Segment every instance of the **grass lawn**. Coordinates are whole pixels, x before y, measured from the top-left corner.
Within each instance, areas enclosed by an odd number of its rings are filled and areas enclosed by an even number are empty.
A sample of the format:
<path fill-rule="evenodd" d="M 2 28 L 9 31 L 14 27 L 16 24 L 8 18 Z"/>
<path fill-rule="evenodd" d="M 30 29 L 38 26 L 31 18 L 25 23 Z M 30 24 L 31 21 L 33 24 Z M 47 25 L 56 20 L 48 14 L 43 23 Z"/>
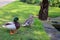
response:
<path fill-rule="evenodd" d="M 26 4 L 25 4 L 21 2 L 14 2 L 0 9 L 0 40 L 49 40 L 49 38 L 45 31 L 44 30 L 43 26 L 40 20 L 37 19 L 39 18 L 34 18 L 34 25 L 33 23 L 32 28 L 22 27 L 20 27 L 19 31 L 18 29 L 18 34 L 11 35 L 7 32 L 10 32 L 6 30 L 8 29 L 1 28 L 3 27 L 1 25 L 5 23 L 7 21 L 12 21 L 12 19 L 14 16 L 18 16 L 20 20 L 18 21 L 21 23 L 23 23 L 25 19 L 27 19 L 31 13 L 32 14 L 35 16 L 38 14 L 39 10 L 39 6 L 33 5 L 28 4 L 30 5 Z M 49 16 L 52 17 L 60 16 L 60 10 L 59 12 L 60 9 L 58 8 L 50 7 L 49 10 Z"/>
<path fill-rule="evenodd" d="M 49 10 L 49 17 L 60 17 L 60 8 L 56 7 L 50 7 Z"/>

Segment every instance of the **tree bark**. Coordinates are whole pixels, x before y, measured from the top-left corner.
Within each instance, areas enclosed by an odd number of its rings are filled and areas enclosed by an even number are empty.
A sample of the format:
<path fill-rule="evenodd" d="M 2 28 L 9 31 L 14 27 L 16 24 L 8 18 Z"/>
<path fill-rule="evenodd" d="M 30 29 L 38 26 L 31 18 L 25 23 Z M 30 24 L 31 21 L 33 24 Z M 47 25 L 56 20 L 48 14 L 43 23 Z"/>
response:
<path fill-rule="evenodd" d="M 43 0 L 41 4 L 41 10 L 39 12 L 39 19 L 42 20 L 47 20 L 48 16 L 48 7 L 49 3 L 48 0 Z"/>

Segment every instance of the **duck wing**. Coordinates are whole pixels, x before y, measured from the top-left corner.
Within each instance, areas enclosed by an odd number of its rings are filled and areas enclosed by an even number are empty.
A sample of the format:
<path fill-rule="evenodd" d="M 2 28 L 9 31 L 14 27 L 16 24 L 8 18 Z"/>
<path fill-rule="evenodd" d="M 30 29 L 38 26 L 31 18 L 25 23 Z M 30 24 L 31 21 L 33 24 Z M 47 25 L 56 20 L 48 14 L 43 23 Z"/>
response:
<path fill-rule="evenodd" d="M 4 25 L 11 25 L 11 23 L 7 23 Z"/>
<path fill-rule="evenodd" d="M 12 22 L 8 22 L 2 26 L 5 28 L 9 29 L 13 29 L 12 30 L 16 29 L 15 24 Z"/>

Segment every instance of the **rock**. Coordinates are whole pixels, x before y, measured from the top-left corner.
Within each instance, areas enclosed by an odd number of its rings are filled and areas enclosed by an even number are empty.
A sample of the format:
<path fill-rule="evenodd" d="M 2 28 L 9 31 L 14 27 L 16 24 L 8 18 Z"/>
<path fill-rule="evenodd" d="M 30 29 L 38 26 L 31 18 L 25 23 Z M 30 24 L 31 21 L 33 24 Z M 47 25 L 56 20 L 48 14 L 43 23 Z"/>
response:
<path fill-rule="evenodd" d="M 59 31 L 60 31 L 60 22 L 54 21 L 52 21 L 52 25 Z"/>

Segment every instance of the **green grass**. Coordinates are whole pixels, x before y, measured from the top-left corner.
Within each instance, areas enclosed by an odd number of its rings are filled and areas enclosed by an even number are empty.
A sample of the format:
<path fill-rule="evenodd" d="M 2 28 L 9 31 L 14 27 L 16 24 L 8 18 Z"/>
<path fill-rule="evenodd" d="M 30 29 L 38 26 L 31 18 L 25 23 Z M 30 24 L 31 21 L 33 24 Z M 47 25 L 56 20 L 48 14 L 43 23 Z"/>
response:
<path fill-rule="evenodd" d="M 49 38 L 45 32 L 43 28 L 42 23 L 40 22 L 41 21 L 36 18 L 34 18 L 34 25 L 33 23 L 32 28 L 23 27 L 19 27 L 21 28 L 19 29 L 17 34 L 10 35 L 8 30 L 6 29 L 0 28 L 0 40 L 49 40 Z M 22 20 L 21 19 L 21 21 L 22 21 Z M 1 20 L 1 22 L 2 22 L 2 21 Z"/>
<path fill-rule="evenodd" d="M 60 8 L 56 7 L 50 7 L 49 10 L 49 17 L 59 17 L 60 15 Z"/>
<path fill-rule="evenodd" d="M 12 19 L 14 16 L 18 16 L 19 18 L 19 22 L 22 23 L 26 20 L 24 19 L 27 19 L 31 13 L 32 14 L 35 16 L 38 15 L 39 11 L 39 6 L 29 4 L 29 5 L 25 3 L 19 2 L 14 2 L 6 6 L 4 6 L 4 7 L 0 9 L 0 27 L 1 25 L 0 30 L 0 40 L 49 40 L 49 38 L 45 31 L 44 30 L 43 26 L 41 22 L 38 18 L 34 18 L 34 25 L 33 23 L 32 28 L 22 27 L 20 27 L 19 31 L 18 29 L 18 34 L 10 35 L 8 30 L 7 32 L 7 29 L 3 29 L 2 27 L 2 23 L 3 24 L 7 21 L 12 21 Z M 60 16 L 60 10 L 59 12 L 60 8 L 50 7 L 49 10 L 49 16 L 51 17 L 55 17 Z"/>
<path fill-rule="evenodd" d="M 40 8 L 39 6 L 28 4 L 20 2 L 16 1 L 18 2 L 14 2 L 8 5 L 0 10 L 1 12 L 0 13 L 3 12 L 7 12 L 11 13 L 9 12 L 14 13 L 22 13 L 23 10 L 23 13 L 31 13 L 35 15 L 38 15 Z M 49 7 L 49 17 L 56 17 L 60 16 L 60 8 L 56 7 Z"/>

